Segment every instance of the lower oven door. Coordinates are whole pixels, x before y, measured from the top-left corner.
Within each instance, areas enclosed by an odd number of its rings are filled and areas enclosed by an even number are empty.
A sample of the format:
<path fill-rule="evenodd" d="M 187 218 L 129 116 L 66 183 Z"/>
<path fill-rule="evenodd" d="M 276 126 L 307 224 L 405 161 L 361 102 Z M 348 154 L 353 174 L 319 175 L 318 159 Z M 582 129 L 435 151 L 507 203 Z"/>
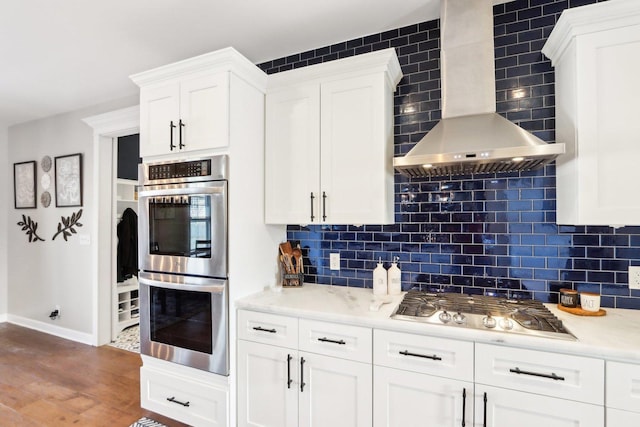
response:
<path fill-rule="evenodd" d="M 142 354 L 222 375 L 229 375 L 228 313 L 228 284 L 227 280 L 154 273 L 140 272 L 140 346 Z"/>

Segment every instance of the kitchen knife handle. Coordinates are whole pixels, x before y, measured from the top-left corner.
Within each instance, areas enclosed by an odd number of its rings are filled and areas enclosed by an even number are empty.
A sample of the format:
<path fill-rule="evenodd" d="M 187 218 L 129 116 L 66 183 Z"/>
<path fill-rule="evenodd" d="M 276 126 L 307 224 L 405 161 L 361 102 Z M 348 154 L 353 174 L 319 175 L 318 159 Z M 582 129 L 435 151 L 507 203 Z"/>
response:
<path fill-rule="evenodd" d="M 291 388 L 291 384 L 293 380 L 291 379 L 290 364 L 291 359 L 292 361 L 292 357 L 289 353 L 287 356 L 287 388 L 289 389 Z"/>
<path fill-rule="evenodd" d="M 438 361 L 442 360 L 442 358 L 436 355 L 426 355 L 409 352 L 408 350 L 403 350 L 405 351 L 400 351 L 399 354 L 406 356 L 411 356 L 416 357 L 425 358 L 433 360 Z"/>
<path fill-rule="evenodd" d="M 461 426 L 464 427 L 465 427 L 466 423 L 465 424 L 466 412 L 466 388 L 463 388 L 462 399 L 462 421 Z"/>
<path fill-rule="evenodd" d="M 555 373 L 547 374 L 521 370 L 517 367 L 513 368 L 512 367 L 509 371 L 512 373 L 526 375 L 552 379 L 555 380 L 565 381 L 565 378 L 557 375 Z"/>
<path fill-rule="evenodd" d="M 176 147 L 173 142 L 173 129 L 177 126 L 175 125 L 174 125 L 173 121 L 170 121 L 170 151 L 173 151 Z"/>
<path fill-rule="evenodd" d="M 179 119 L 179 148 L 180 150 L 184 148 L 185 146 L 182 141 L 182 128 L 186 126 L 185 125 L 182 121 L 183 120 Z"/>
<path fill-rule="evenodd" d="M 311 192 L 310 195 L 311 213 L 311 217 L 310 215 L 311 221 L 312 223 L 315 217 L 314 214 L 314 201 L 315 197 L 313 192 Z"/>
<path fill-rule="evenodd" d="M 323 200 L 322 207 L 322 217 L 323 221 L 326 221 L 326 199 L 327 197 L 325 192 L 323 190 L 322 196 Z"/>
<path fill-rule="evenodd" d="M 304 390 L 304 386 L 306 385 L 304 381 L 304 367 L 305 359 L 302 357 L 301 356 L 300 363 L 300 391 L 303 392 Z"/>

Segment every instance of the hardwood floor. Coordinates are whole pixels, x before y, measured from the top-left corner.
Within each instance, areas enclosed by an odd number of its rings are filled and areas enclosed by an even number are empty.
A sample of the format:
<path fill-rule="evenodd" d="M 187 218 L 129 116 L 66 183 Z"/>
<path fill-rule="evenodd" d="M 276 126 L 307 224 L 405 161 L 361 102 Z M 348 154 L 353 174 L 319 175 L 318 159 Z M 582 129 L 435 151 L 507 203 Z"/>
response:
<path fill-rule="evenodd" d="M 139 371 L 141 360 L 138 354 L 108 346 L 94 347 L 78 343 L 7 323 L 0 323 L 0 426 L 38 427 L 78 425 L 83 426 L 127 427 L 141 417 L 146 416 L 172 427 L 181 427 L 185 425 L 140 408 L 140 396 Z"/>

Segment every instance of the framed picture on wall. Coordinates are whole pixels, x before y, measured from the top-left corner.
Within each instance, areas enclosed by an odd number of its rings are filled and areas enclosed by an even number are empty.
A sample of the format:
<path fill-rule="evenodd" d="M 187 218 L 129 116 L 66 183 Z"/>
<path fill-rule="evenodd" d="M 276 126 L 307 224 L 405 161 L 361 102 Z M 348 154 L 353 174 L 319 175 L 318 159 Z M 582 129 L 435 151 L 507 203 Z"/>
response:
<path fill-rule="evenodd" d="M 82 206 L 82 153 L 55 157 L 55 180 L 56 202 L 56 207 L 73 207 Z"/>
<path fill-rule="evenodd" d="M 36 161 L 26 161 L 28 162 L 14 163 L 14 205 L 16 209 L 23 209 L 36 208 Z"/>

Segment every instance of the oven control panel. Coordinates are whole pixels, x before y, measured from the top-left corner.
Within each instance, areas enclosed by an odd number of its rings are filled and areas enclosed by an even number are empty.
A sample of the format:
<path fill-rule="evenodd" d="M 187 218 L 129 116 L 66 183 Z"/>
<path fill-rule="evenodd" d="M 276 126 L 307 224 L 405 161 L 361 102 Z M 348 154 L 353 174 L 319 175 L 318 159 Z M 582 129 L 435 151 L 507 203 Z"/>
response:
<path fill-rule="evenodd" d="M 211 160 L 209 159 L 203 160 L 191 161 L 175 163 L 166 163 L 151 165 L 148 168 L 149 180 L 171 179 L 194 177 L 208 177 L 211 173 Z"/>

